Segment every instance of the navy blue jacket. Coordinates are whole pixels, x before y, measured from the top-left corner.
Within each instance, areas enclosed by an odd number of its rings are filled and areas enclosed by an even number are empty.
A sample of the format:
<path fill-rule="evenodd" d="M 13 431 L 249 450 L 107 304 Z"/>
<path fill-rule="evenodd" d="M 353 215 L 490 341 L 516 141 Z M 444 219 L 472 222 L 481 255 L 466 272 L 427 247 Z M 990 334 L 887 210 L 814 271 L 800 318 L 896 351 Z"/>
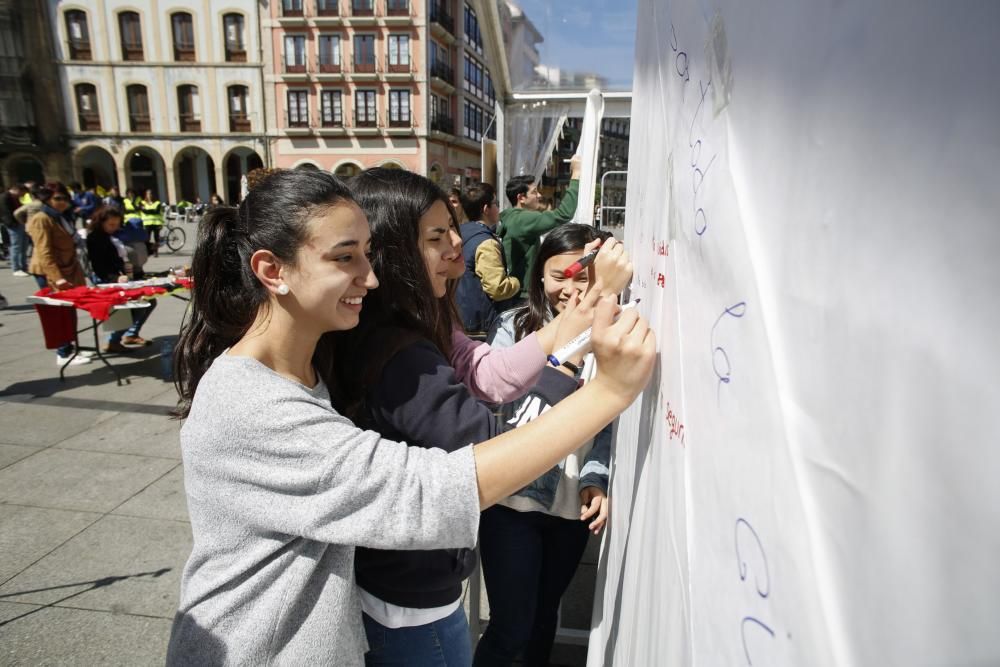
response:
<path fill-rule="evenodd" d="M 466 331 L 490 331 L 501 313 L 512 305 L 512 301 L 495 302 L 484 292 L 480 278 L 476 273 L 475 259 L 477 250 L 480 244 L 491 239 L 496 240 L 501 250 L 501 256 L 506 266 L 506 259 L 502 245 L 494 232 L 483 223 L 474 221 L 462 224 L 460 228 L 463 244 L 463 255 L 465 266 L 465 272 L 460 279 L 456 292 L 456 302 Z"/>

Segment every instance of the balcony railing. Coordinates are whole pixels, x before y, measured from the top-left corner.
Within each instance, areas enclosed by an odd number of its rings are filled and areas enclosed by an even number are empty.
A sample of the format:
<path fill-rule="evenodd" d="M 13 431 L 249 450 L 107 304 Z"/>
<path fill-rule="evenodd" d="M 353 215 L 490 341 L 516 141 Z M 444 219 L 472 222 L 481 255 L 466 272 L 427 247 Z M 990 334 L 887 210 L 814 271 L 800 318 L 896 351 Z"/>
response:
<path fill-rule="evenodd" d="M 412 121 L 410 117 L 402 118 L 394 119 L 390 118 L 389 123 L 389 127 L 394 128 L 408 128 L 412 126 Z"/>
<path fill-rule="evenodd" d="M 354 0 L 351 5 L 351 15 L 361 17 L 374 16 L 374 1 L 366 2 L 360 2 Z"/>
<path fill-rule="evenodd" d="M 291 128 L 309 128 L 309 123 L 308 116 L 304 116 L 299 114 L 290 114 L 286 111 L 286 127 Z"/>
<path fill-rule="evenodd" d="M 229 118 L 230 132 L 251 132 L 251 122 L 246 113 L 230 113 Z"/>
<path fill-rule="evenodd" d="M 183 132 L 201 132 L 201 125 L 200 118 L 197 114 L 191 113 L 183 113 L 179 115 L 180 131 Z"/>
<path fill-rule="evenodd" d="M 430 11 L 430 18 L 432 22 L 436 22 L 444 28 L 450 33 L 454 34 L 454 20 L 442 4 L 432 1 Z"/>
<path fill-rule="evenodd" d="M 144 61 L 143 47 L 142 42 L 122 42 L 123 60 L 128 61 Z"/>
<path fill-rule="evenodd" d="M 431 121 L 431 130 L 436 131 L 454 135 L 454 121 L 451 117 L 443 115 L 433 115 Z"/>
<path fill-rule="evenodd" d="M 338 16 L 340 12 L 339 11 L 338 0 L 317 0 L 317 16 Z"/>
<path fill-rule="evenodd" d="M 340 63 L 324 62 L 321 60 L 319 64 L 319 73 L 339 73 L 343 70 Z"/>
<path fill-rule="evenodd" d="M 287 61 L 283 61 L 284 72 L 290 74 L 303 74 L 307 72 L 307 65 L 304 63 L 288 63 Z"/>
<path fill-rule="evenodd" d="M 361 74 L 374 74 L 376 71 L 376 65 L 374 61 L 370 62 L 353 62 L 353 72 Z"/>
<path fill-rule="evenodd" d="M 194 43 L 184 42 L 174 42 L 174 60 L 182 62 L 195 62 L 195 48 Z"/>
<path fill-rule="evenodd" d="M 377 127 L 377 119 L 366 115 L 360 114 L 356 112 L 355 115 L 355 128 L 373 128 Z"/>
<path fill-rule="evenodd" d="M 130 128 L 132 132 L 149 132 L 151 128 L 150 114 L 146 113 L 130 113 L 129 118 Z"/>
<path fill-rule="evenodd" d="M 100 117 L 98 113 L 92 112 L 79 112 L 78 117 L 81 132 L 82 131 L 100 131 L 101 129 Z"/>
<path fill-rule="evenodd" d="M 431 76 L 438 78 L 454 86 L 454 71 L 452 67 L 445 63 L 440 61 L 435 61 L 431 63 Z"/>
<path fill-rule="evenodd" d="M 334 128 L 342 128 L 344 124 L 343 123 L 342 113 L 340 117 L 326 117 L 322 118 L 321 124 L 323 127 Z"/>
<path fill-rule="evenodd" d="M 409 7 L 409 2 L 405 0 L 404 1 L 394 0 L 386 0 L 386 10 L 387 16 L 409 16 L 410 12 Z"/>
<path fill-rule="evenodd" d="M 71 60 L 83 60 L 87 61 L 92 60 L 92 54 L 91 45 L 89 40 L 69 40 L 67 43 L 67 52 Z"/>
<path fill-rule="evenodd" d="M 227 45 L 226 50 L 225 58 L 227 62 L 247 62 L 247 54 L 245 48 L 241 45 L 238 46 L 234 45 L 231 46 Z"/>
<path fill-rule="evenodd" d="M 301 17 L 304 15 L 303 10 L 303 3 L 299 3 L 298 7 L 296 7 L 291 3 L 288 4 L 282 3 L 281 17 Z"/>
<path fill-rule="evenodd" d="M 411 72 L 411 65 L 408 61 L 407 63 L 388 64 L 387 68 L 389 73 L 407 73 Z"/>

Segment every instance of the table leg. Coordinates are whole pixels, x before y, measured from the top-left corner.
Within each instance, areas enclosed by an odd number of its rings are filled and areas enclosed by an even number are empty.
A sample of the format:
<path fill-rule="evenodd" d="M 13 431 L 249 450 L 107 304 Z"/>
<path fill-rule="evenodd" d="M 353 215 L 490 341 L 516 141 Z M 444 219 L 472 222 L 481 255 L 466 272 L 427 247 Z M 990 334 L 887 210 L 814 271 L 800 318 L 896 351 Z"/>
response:
<path fill-rule="evenodd" d="M 123 384 L 121 376 L 115 367 L 109 363 L 102 353 L 99 338 L 99 322 L 92 318 L 92 327 L 94 335 L 94 348 L 96 356 L 115 374 L 118 386 L 122 386 Z"/>

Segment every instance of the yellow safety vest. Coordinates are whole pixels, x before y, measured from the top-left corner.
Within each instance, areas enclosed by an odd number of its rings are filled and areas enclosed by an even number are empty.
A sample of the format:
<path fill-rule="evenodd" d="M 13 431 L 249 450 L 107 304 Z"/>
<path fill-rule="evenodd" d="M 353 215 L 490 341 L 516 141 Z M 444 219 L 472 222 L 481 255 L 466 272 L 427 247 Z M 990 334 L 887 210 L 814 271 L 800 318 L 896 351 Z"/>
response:
<path fill-rule="evenodd" d="M 140 215 L 144 227 L 163 226 L 164 222 L 162 211 L 162 204 L 157 200 L 150 202 L 143 200 L 139 202 L 140 209 Z"/>

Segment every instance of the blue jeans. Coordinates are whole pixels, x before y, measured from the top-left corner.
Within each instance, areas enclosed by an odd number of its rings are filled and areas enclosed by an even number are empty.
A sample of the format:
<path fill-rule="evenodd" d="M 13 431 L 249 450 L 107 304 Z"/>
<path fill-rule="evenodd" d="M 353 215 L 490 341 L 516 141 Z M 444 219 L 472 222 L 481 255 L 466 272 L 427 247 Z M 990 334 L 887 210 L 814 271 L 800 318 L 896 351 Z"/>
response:
<path fill-rule="evenodd" d="M 110 334 L 108 339 L 109 343 L 120 343 L 123 336 L 138 336 L 141 328 L 156 307 L 158 301 L 150 299 L 148 308 L 136 309 L 131 309 L 131 314 L 133 325 L 127 329 L 115 331 Z"/>
<path fill-rule="evenodd" d="M 420 626 L 399 628 L 387 628 L 363 613 L 363 620 L 370 649 L 365 655 L 366 666 L 403 665 L 417 667 L 431 666 L 452 667 L 468 667 L 472 660 L 470 632 L 463 607 L 459 606 L 451 615 L 438 621 Z"/>
<path fill-rule="evenodd" d="M 585 550 L 589 535 L 586 522 L 560 518 L 540 512 L 520 512 L 496 504 L 482 512 L 480 524 L 480 555 L 490 608 L 489 624 L 476 649 L 474 665 L 478 667 L 509 665 L 523 652 L 523 665 L 547 665 L 557 627 L 559 601 L 570 583 Z"/>
<path fill-rule="evenodd" d="M 28 239 L 24 225 L 19 225 L 12 227 L 8 227 L 10 242 L 10 257 L 11 269 L 14 271 L 27 271 L 27 253 Z"/>

